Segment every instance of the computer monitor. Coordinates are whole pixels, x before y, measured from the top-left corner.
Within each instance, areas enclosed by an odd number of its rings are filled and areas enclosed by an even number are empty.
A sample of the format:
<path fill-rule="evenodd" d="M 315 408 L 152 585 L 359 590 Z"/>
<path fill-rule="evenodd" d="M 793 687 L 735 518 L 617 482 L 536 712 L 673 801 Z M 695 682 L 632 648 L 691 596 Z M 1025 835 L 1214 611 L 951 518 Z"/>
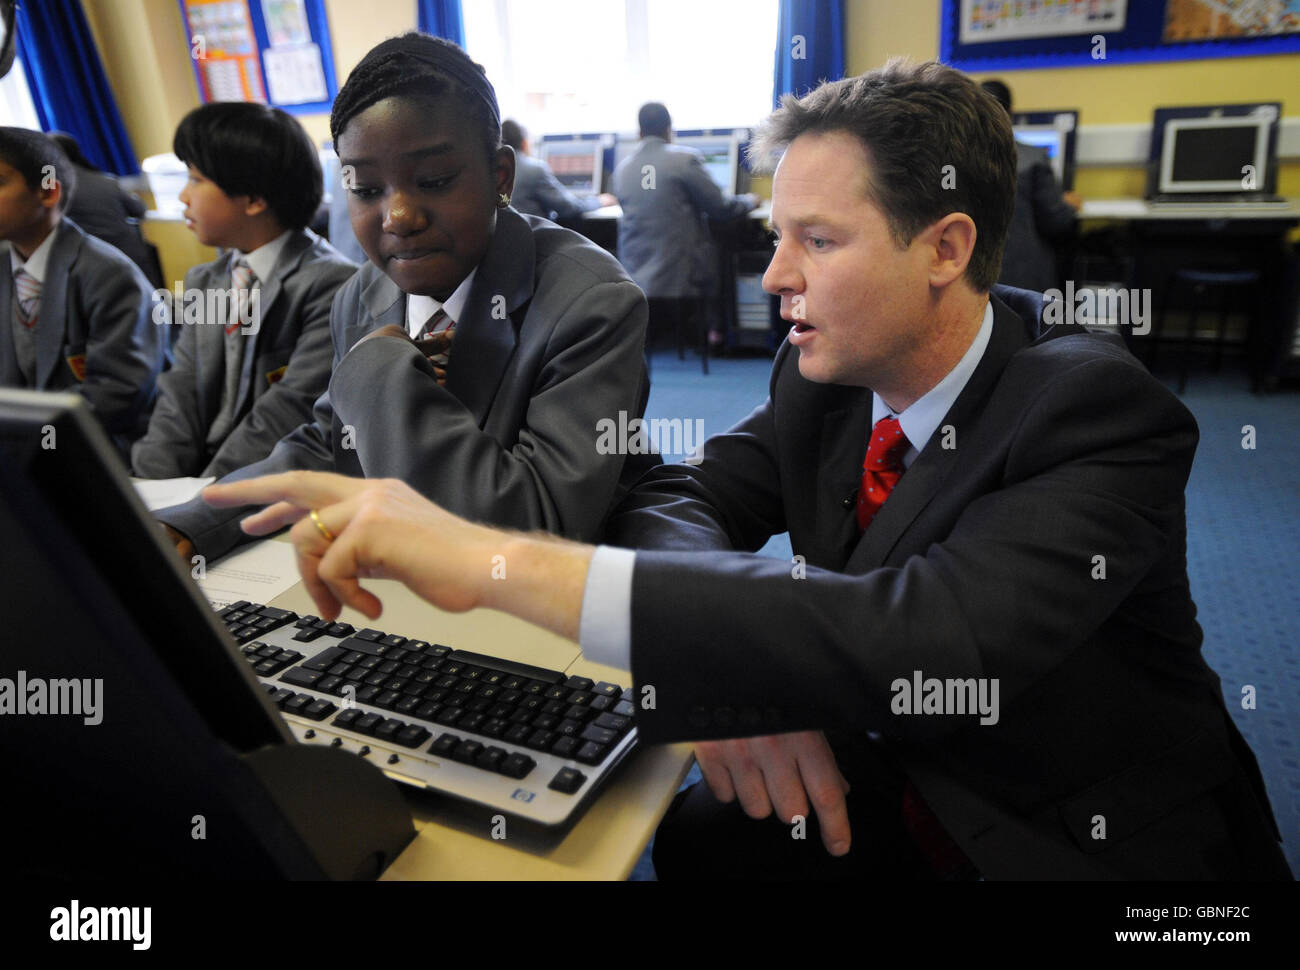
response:
<path fill-rule="evenodd" d="M 1200 193 L 1233 194 L 1245 197 L 1274 192 L 1276 183 L 1276 159 L 1280 102 L 1195 106 L 1157 109 L 1153 118 L 1149 163 L 1148 195 L 1192 197 Z"/>
<path fill-rule="evenodd" d="M 353 753 L 296 743 L 221 623 L 138 498 L 120 461 L 80 396 L 0 389 L 0 614 L 6 630 L 0 641 L 0 754 L 8 797 L 0 801 L 0 830 L 17 835 L 6 846 L 6 872 L 67 878 L 183 875 L 228 878 L 353 878 L 377 876 L 414 835 L 410 814 L 391 780 Z"/>
<path fill-rule="evenodd" d="M 724 128 L 726 129 L 685 130 L 676 132 L 673 139 L 676 143 L 694 148 L 702 153 L 705 171 L 724 194 L 733 195 L 743 190 L 744 174 L 744 147 L 749 142 L 750 132 L 748 128 Z"/>
<path fill-rule="evenodd" d="M 605 153 L 607 148 L 612 146 L 614 136 L 602 133 L 543 136 L 540 146 L 540 156 L 549 166 L 560 183 L 576 195 L 595 195 L 603 190 L 605 171 Z"/>
<path fill-rule="evenodd" d="M 1013 133 L 1017 141 L 1047 149 L 1050 166 L 1065 191 L 1073 190 L 1079 111 L 1072 109 L 1050 111 L 1018 112 L 1013 114 Z"/>

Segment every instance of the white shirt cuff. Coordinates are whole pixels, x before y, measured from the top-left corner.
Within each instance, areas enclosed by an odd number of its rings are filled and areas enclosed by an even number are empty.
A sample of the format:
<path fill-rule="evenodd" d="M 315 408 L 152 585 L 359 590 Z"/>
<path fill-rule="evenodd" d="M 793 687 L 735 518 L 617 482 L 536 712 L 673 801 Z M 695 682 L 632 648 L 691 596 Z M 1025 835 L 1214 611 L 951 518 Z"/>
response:
<path fill-rule="evenodd" d="M 579 644 L 584 657 L 590 661 L 623 670 L 630 670 L 631 638 L 631 604 L 635 551 L 601 545 L 597 547 L 590 562 L 580 617 Z"/>

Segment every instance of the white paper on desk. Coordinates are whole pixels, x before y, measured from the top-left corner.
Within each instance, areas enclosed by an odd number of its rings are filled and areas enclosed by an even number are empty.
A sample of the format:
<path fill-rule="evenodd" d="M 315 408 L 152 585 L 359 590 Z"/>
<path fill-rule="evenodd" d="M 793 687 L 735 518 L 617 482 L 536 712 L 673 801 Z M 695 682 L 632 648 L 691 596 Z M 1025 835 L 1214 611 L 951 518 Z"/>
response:
<path fill-rule="evenodd" d="M 149 510 L 153 511 L 188 502 L 199 494 L 201 490 L 215 481 L 215 477 L 197 478 L 183 477 L 168 479 L 148 480 L 132 478 L 132 482 L 139 496 Z"/>
<path fill-rule="evenodd" d="M 200 588 L 213 607 L 218 609 L 241 600 L 265 604 L 294 585 L 299 579 L 294 546 L 285 542 L 264 540 L 224 558 L 216 564 L 207 567 L 205 578 L 199 580 Z"/>

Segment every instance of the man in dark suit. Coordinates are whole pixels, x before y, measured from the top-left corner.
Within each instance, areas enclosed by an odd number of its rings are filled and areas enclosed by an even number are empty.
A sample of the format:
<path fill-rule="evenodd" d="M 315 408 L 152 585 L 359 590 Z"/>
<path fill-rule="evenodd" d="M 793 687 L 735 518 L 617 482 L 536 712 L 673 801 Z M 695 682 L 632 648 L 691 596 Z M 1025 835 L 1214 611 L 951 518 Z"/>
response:
<path fill-rule="evenodd" d="M 873 73 L 824 85 L 797 102 L 789 97 L 761 131 L 759 149 L 785 148 L 773 185 L 773 225 L 781 237 L 764 282 L 794 327 L 773 368 L 768 400 L 731 431 L 708 440 L 698 465 L 665 466 L 643 478 L 610 522 L 609 538 L 639 551 L 552 544 L 463 523 L 396 484 L 282 477 L 209 492 L 218 503 L 281 500 L 319 513 L 292 531 L 321 613 L 332 616 L 340 601 L 374 610 L 352 581 L 367 576 L 397 577 L 439 606 L 501 608 L 578 640 L 587 659 L 633 670 L 640 736 L 649 743 L 693 739 L 706 783 L 681 796 L 656 836 L 660 878 L 1085 879 L 1288 878 L 1261 777 L 1203 657 L 1185 567 L 1184 489 L 1199 434 L 1190 412 L 1112 337 L 1063 326 L 1041 333 L 1038 296 L 993 286 L 1014 194 L 1015 151 L 1007 116 L 961 74 L 934 62 L 916 66 L 896 61 Z M 512 582 L 494 584 L 464 566 L 498 551 L 509 558 Z M 751 555 L 773 534 L 790 531 L 794 563 Z"/>

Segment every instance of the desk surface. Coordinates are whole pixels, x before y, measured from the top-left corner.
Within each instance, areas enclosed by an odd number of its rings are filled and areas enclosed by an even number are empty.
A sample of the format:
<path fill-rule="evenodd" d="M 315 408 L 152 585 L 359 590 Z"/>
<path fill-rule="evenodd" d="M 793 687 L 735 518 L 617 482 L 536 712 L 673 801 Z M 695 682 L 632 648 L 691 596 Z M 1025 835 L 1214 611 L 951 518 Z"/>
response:
<path fill-rule="evenodd" d="M 1142 221 L 1187 220 L 1300 220 L 1300 199 L 1289 199 L 1285 205 L 1263 205 L 1248 203 L 1205 204 L 1191 203 L 1152 204 L 1142 199 L 1123 198 L 1119 199 L 1086 199 L 1079 214 L 1081 219 L 1116 219 Z"/>
<path fill-rule="evenodd" d="M 619 880 L 629 875 L 686 774 L 691 761 L 690 745 L 638 746 L 569 831 L 558 838 L 538 836 L 507 827 L 504 841 L 491 838 L 491 814 L 437 794 L 401 786 L 415 819 L 418 836 L 387 870 L 385 880 Z M 400 584 L 392 581 L 367 581 L 367 585 L 381 599 L 385 611 L 375 623 L 349 608 L 340 619 L 361 628 L 367 626 L 602 680 L 626 684 L 631 680 L 627 672 L 585 661 L 574 643 L 503 614 L 481 609 L 465 614 L 447 614 L 425 603 Z M 316 609 L 301 582 L 270 601 L 273 606 L 314 614 Z"/>

